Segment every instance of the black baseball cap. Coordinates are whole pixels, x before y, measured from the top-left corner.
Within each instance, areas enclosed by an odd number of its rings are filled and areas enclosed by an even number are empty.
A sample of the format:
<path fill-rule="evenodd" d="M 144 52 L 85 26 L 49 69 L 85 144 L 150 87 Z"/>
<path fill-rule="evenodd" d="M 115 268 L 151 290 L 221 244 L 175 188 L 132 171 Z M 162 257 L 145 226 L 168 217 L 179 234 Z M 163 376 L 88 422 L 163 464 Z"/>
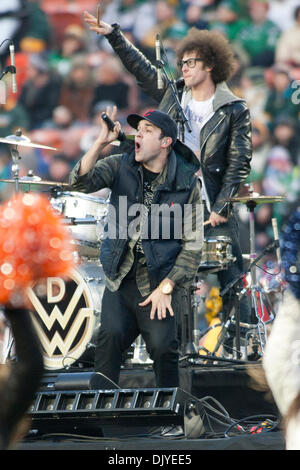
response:
<path fill-rule="evenodd" d="M 133 128 L 137 129 L 138 123 L 142 120 L 146 120 L 153 124 L 162 130 L 165 136 L 172 138 L 172 146 L 174 145 L 177 139 L 177 126 L 174 120 L 167 114 L 161 111 L 157 110 L 149 110 L 143 115 L 135 114 L 131 114 L 127 117 L 127 121 Z"/>

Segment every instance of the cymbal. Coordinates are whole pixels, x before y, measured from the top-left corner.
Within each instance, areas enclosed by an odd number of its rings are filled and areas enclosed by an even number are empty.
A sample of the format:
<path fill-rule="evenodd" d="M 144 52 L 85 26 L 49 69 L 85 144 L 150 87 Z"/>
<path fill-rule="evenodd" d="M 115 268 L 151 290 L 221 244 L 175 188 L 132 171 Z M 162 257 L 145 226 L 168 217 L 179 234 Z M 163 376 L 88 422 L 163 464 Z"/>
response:
<path fill-rule="evenodd" d="M 254 196 L 239 196 L 228 199 L 229 202 L 238 202 L 246 204 L 253 202 L 257 204 L 263 204 L 270 203 L 283 202 L 286 198 L 282 196 L 264 196 L 256 195 Z"/>
<path fill-rule="evenodd" d="M 71 186 L 67 183 L 43 180 L 39 177 L 35 176 L 23 176 L 17 180 L 20 185 L 21 184 L 27 184 L 52 186 L 66 187 L 70 187 Z M 11 183 L 15 184 L 16 180 L 14 179 L 0 179 L 0 182 L 7 183 Z"/>
<path fill-rule="evenodd" d="M 0 138 L 0 142 L 5 143 L 10 145 L 23 146 L 28 147 L 45 149 L 57 151 L 57 149 L 53 147 L 48 146 L 37 143 L 33 143 L 29 138 L 23 135 L 10 135 L 4 138 Z"/>

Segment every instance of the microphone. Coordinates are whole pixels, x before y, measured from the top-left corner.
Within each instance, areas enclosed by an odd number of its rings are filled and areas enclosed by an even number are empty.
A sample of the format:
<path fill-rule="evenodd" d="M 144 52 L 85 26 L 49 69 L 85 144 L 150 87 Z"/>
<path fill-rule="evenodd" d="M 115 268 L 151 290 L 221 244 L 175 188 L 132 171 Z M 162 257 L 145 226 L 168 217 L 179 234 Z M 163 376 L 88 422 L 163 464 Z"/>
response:
<path fill-rule="evenodd" d="M 161 53 L 160 36 L 158 33 L 156 36 L 155 46 L 156 48 L 156 53 L 157 71 L 157 88 L 159 89 L 163 89 L 163 83 L 161 69 Z"/>
<path fill-rule="evenodd" d="M 277 220 L 276 218 L 272 218 L 272 225 L 273 229 L 274 239 L 276 243 L 276 254 L 277 260 L 279 265 L 281 265 L 281 257 L 279 240 L 278 231 Z"/>
<path fill-rule="evenodd" d="M 11 64 L 10 68 L 12 80 L 12 91 L 15 95 L 17 92 L 16 71 L 15 62 L 15 51 L 14 44 L 10 44 L 9 48 L 10 52 L 10 60 Z"/>
<path fill-rule="evenodd" d="M 106 122 L 107 125 L 109 130 L 112 131 L 114 130 L 115 125 L 114 123 L 109 117 L 106 113 L 102 113 L 101 115 L 102 119 Z M 121 141 L 125 141 L 126 140 L 126 136 L 124 132 L 120 130 L 117 137 L 117 140 Z"/>

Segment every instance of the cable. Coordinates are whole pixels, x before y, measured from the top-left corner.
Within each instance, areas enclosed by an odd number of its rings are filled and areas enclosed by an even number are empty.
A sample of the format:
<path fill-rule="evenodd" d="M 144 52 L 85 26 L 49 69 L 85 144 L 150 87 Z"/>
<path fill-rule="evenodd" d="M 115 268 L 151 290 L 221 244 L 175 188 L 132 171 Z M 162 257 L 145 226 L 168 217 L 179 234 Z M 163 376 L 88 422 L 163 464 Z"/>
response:
<path fill-rule="evenodd" d="M 280 268 L 278 272 L 274 273 L 268 271 L 261 266 L 259 266 L 259 265 L 255 263 L 255 266 L 263 271 L 263 272 L 272 276 L 276 276 L 280 274 L 282 272 L 282 268 Z"/>
<path fill-rule="evenodd" d="M 228 434 L 232 429 L 235 426 L 239 426 L 241 422 L 242 423 L 245 423 L 250 420 L 255 419 L 259 419 L 259 422 L 254 423 L 252 422 L 247 425 L 252 425 L 252 428 L 256 423 L 255 427 L 259 426 L 260 430 L 259 433 L 272 431 L 277 428 L 280 422 L 280 421 L 278 417 L 274 415 L 254 415 L 249 417 L 248 417 L 238 420 L 234 423 L 233 423 L 225 430 L 224 435 L 227 438 L 231 437 Z M 262 423 L 261 420 L 266 421 L 270 420 L 271 428 L 264 428 Z M 249 432 L 245 431 L 246 434 L 252 434 L 257 432 L 257 428 L 256 430 L 251 432 L 251 428 L 250 428 Z M 237 431 L 241 431 L 240 429 Z M 274 420 L 276 421 L 271 421 Z"/>
<path fill-rule="evenodd" d="M 10 41 L 10 44 L 13 44 L 13 41 L 9 38 L 5 39 L 4 39 L 0 45 L 0 50 L 2 46 L 6 41 Z"/>

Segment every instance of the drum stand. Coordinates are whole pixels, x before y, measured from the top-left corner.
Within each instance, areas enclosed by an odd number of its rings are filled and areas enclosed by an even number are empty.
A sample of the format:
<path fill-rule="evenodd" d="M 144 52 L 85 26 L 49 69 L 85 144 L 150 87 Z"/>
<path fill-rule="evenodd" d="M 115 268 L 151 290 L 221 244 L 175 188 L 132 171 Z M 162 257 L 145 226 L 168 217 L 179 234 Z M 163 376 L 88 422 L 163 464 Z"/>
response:
<path fill-rule="evenodd" d="M 19 162 L 21 158 L 17 149 L 17 145 L 15 148 L 11 148 L 11 153 L 13 164 L 12 163 L 12 168 L 13 178 L 15 182 L 15 191 L 18 192 L 19 190 L 19 177 L 20 167 Z"/>
<path fill-rule="evenodd" d="M 253 280 L 252 276 L 255 271 L 257 262 L 268 252 L 272 251 L 278 247 L 278 241 L 276 240 L 266 247 L 260 255 L 253 260 L 248 269 L 245 271 L 225 287 L 220 293 L 221 297 L 230 291 L 234 298 L 233 306 L 228 313 L 226 318 L 216 346 L 213 353 L 214 355 L 226 339 L 228 330 L 231 325 L 235 325 L 236 339 L 236 351 L 238 360 L 242 356 L 241 352 L 240 331 L 241 327 L 249 330 L 253 329 L 257 330 L 258 340 L 258 344 L 256 344 L 256 348 L 261 350 L 261 355 L 263 354 L 267 336 L 266 325 L 274 319 L 274 315 L 271 304 L 267 295 L 261 287 L 256 284 L 256 275 Z M 240 321 L 240 301 L 243 296 L 247 294 L 249 288 L 251 292 L 251 304 L 257 320 L 257 324 L 249 324 Z M 249 287 L 241 287 L 241 282 L 243 278 L 247 273 L 250 273 L 251 282 Z M 263 313 L 268 312 L 269 320 L 265 321 L 263 319 Z M 234 311 L 234 315 L 230 314 Z M 257 350 L 255 354 L 259 354 Z"/>
<path fill-rule="evenodd" d="M 194 312 L 193 313 L 192 299 L 193 293 L 197 288 L 193 286 L 188 286 L 190 287 L 182 289 L 182 301 L 180 302 L 181 306 L 181 352 L 183 356 L 191 356 L 199 354 L 196 347 L 195 347 L 193 335 L 195 325 Z"/>

